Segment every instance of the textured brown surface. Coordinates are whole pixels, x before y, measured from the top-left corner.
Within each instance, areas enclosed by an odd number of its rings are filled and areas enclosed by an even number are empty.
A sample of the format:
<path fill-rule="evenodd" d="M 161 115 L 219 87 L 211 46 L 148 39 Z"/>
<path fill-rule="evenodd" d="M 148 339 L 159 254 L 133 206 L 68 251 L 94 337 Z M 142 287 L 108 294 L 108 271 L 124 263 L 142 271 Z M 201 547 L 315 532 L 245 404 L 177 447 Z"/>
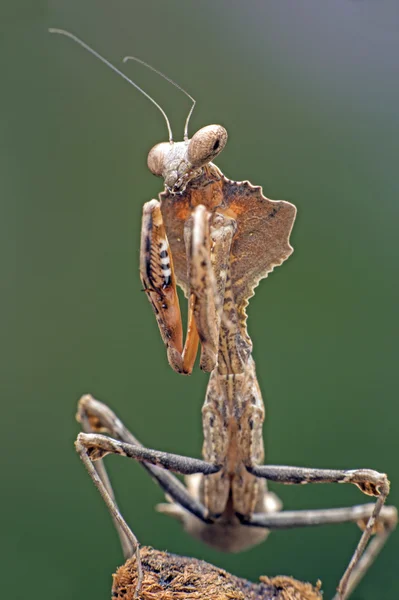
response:
<path fill-rule="evenodd" d="M 149 547 L 144 547 L 141 551 L 141 556 L 144 576 L 143 583 L 139 596 L 141 600 L 262 600 L 322 600 L 322 595 L 319 588 L 296 580 L 289 577 L 281 576 L 271 578 L 265 577 L 260 578 L 261 583 L 252 583 L 234 576 L 223 570 L 200 560 L 178 556 L 155 550 Z M 136 586 L 136 560 L 132 558 L 119 568 L 113 577 L 112 600 L 133 600 Z"/>

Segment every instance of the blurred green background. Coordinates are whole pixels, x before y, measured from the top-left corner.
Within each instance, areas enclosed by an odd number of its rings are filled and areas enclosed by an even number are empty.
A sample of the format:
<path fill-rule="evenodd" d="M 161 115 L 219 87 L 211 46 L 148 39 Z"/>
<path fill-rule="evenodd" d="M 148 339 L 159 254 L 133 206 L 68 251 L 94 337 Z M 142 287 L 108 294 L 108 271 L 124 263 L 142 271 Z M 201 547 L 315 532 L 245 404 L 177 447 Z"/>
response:
<path fill-rule="evenodd" d="M 123 559 L 108 513 L 74 452 L 76 400 L 89 391 L 112 406 L 140 440 L 152 447 L 198 457 L 201 451 L 201 407 L 208 378 L 197 369 L 191 378 L 179 377 L 169 368 L 151 309 L 141 289 L 138 273 L 141 206 L 159 193 L 163 184 L 146 169 L 146 155 L 152 145 L 167 138 L 161 114 L 141 95 L 70 40 L 47 34 L 48 26 L 70 29 L 117 65 L 126 54 L 136 54 L 175 79 L 198 100 L 189 131 L 211 123 L 221 123 L 229 130 L 229 143 L 217 162 L 228 177 L 262 185 L 267 196 L 296 203 L 299 213 L 293 234 L 294 256 L 259 287 L 249 309 L 249 325 L 260 382 L 267 407 L 265 434 L 268 462 L 342 468 L 369 467 L 388 472 L 392 483 L 391 503 L 399 505 L 397 380 L 398 310 L 397 248 L 399 120 L 399 6 L 397 1 L 272 1 L 83 0 L 13 3 L 0 2 L 1 64 L 1 182 L 2 330 L 1 541 L 4 597 L 39 599 L 110 598 L 111 574 Z M 178 523 L 152 510 L 163 495 L 139 465 L 113 456 L 107 462 L 126 518 L 143 544 L 205 559 L 247 578 L 282 573 L 308 580 L 322 579 L 329 599 L 359 537 L 357 527 L 350 525 L 273 533 L 267 542 L 241 555 L 223 555 L 186 536 Z M 398 558 L 399 536 L 397 531 L 352 599 L 399 598 Z M 358 490 L 340 485 L 278 488 L 286 509 L 350 505 L 368 500 Z M 158 100 L 170 115 L 176 138 L 180 138 L 188 108 L 187 98 L 157 76 L 131 63 L 122 68 Z"/>

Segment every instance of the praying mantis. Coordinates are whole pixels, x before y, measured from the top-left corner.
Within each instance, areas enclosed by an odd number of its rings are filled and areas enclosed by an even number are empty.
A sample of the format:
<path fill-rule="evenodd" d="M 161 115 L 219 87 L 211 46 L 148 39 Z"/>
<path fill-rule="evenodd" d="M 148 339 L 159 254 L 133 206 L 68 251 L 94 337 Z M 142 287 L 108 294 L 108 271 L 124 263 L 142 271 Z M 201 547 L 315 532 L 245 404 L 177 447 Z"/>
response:
<path fill-rule="evenodd" d="M 158 510 L 179 520 L 188 533 L 213 547 L 229 552 L 238 552 L 266 540 L 270 530 L 349 522 L 359 523 L 363 531 L 354 553 L 339 583 L 335 600 L 345 600 L 357 586 L 397 523 L 397 509 L 384 504 L 390 490 L 387 475 L 370 469 L 337 470 L 263 464 L 264 452 L 262 433 L 264 407 L 256 375 L 251 342 L 246 325 L 246 306 L 260 280 L 285 261 L 293 251 L 289 241 L 297 210 L 290 202 L 268 200 L 260 187 L 227 179 L 213 162 L 227 142 L 227 131 L 221 125 L 209 125 L 188 138 L 188 121 L 194 107 L 194 101 L 186 123 L 183 142 L 174 142 L 166 115 L 158 105 L 168 124 L 169 141 L 158 144 L 150 151 L 147 162 L 151 173 L 164 179 L 164 190 L 157 199 L 147 202 L 143 208 L 140 259 L 140 274 L 144 289 L 153 308 L 171 367 L 180 374 L 191 374 L 200 346 L 200 367 L 210 374 L 202 415 L 204 441 L 202 460 L 143 447 L 106 405 L 89 396 L 80 398 L 77 417 L 85 430 L 77 436 L 76 449 L 109 508 L 120 535 L 126 558 L 135 552 L 139 561 L 138 542 L 119 512 L 101 460 L 109 453 L 119 454 L 139 461 L 165 492 L 168 502 L 158 506 Z M 330 483 L 348 483 L 356 485 L 362 492 L 376 498 L 375 503 L 332 509 L 283 511 L 280 499 L 267 488 L 267 480 L 285 484 Z M 185 342 L 176 285 L 182 288 L 188 301 L 188 324 Z M 98 55 L 73 35 L 59 30 L 53 30 L 72 38 L 94 54 Z M 186 475 L 185 486 L 172 472 Z M 107 60 L 99 58 L 119 73 Z"/>

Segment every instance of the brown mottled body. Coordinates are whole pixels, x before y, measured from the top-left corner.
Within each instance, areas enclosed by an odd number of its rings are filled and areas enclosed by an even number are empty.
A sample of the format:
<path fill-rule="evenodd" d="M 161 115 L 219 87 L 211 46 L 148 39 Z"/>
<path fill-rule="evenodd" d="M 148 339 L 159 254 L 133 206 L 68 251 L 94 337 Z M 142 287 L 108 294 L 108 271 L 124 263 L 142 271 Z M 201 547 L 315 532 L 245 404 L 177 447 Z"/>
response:
<path fill-rule="evenodd" d="M 248 517 L 255 512 L 268 512 L 278 510 L 281 506 L 275 495 L 268 492 L 265 480 L 250 474 L 247 467 L 263 463 L 264 456 L 262 429 L 264 418 L 264 407 L 251 354 L 252 344 L 247 331 L 245 307 L 258 281 L 290 255 L 292 250 L 288 240 L 297 209 L 291 204 L 283 201 L 272 201 L 264 197 L 260 187 L 255 187 L 247 182 L 237 183 L 226 179 L 211 162 L 203 170 L 202 174 L 189 182 L 183 192 L 177 194 L 166 191 L 160 194 L 160 208 L 177 281 L 189 298 L 193 291 L 193 280 L 209 277 L 209 269 L 202 261 L 193 277 L 192 264 L 196 254 L 200 254 L 202 246 L 186 242 L 195 234 L 195 228 L 189 229 L 192 215 L 204 207 L 208 214 L 211 268 L 215 281 L 197 292 L 198 303 L 202 303 L 205 292 L 216 294 L 217 315 L 211 316 L 208 310 L 204 311 L 205 323 L 198 324 L 203 352 L 213 332 L 218 332 L 217 355 L 211 375 L 202 412 L 204 437 L 203 456 L 206 461 L 221 466 L 220 472 L 204 477 L 195 475 L 187 477 L 191 492 L 204 504 L 214 521 L 213 525 L 200 523 L 187 513 L 182 516 L 180 507 L 175 506 L 175 515 L 183 519 L 188 530 L 210 544 L 223 550 L 238 551 L 264 540 L 269 532 L 241 525 L 237 515 Z M 166 512 L 173 514 L 172 507 L 167 507 Z M 213 321 L 217 327 L 206 328 Z"/>

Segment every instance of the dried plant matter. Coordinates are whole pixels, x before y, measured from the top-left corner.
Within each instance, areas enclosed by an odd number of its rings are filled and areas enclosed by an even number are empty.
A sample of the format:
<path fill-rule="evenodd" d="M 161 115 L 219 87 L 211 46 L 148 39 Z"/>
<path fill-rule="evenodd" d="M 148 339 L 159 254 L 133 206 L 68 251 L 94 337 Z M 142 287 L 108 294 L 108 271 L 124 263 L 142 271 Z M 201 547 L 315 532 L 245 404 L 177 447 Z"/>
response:
<path fill-rule="evenodd" d="M 319 585 L 314 586 L 285 576 L 270 577 L 260 577 L 260 583 L 253 583 L 235 576 L 204 561 L 175 555 L 159 551 L 149 547 L 145 547 L 140 550 L 143 572 L 143 581 L 139 596 L 140 600 L 277 600 L 322 600 L 322 595 Z M 137 582 L 136 558 L 127 559 L 125 564 L 119 568 L 113 577 L 112 600 L 133 600 Z"/>

